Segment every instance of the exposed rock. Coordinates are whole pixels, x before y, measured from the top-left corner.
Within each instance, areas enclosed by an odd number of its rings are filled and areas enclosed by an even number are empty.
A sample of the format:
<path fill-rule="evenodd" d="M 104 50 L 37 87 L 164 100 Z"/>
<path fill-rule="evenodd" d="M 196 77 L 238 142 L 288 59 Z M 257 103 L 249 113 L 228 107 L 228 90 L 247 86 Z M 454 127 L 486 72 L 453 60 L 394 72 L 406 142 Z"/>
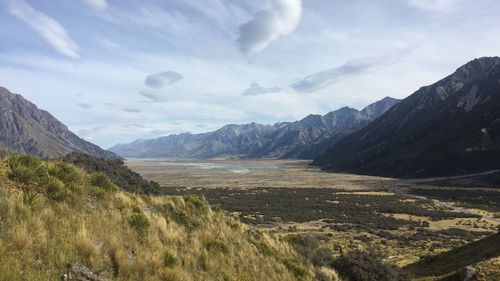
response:
<path fill-rule="evenodd" d="M 98 276 L 98 275 L 94 273 L 84 265 L 82 263 L 76 262 L 77 263 L 72 263 L 68 265 L 67 270 L 63 275 L 62 277 L 62 281 L 109 281 L 109 280 Z"/>
<path fill-rule="evenodd" d="M 478 271 L 474 268 L 470 266 L 467 266 L 461 270 L 459 274 L 459 280 L 462 281 L 477 281 L 478 279 Z"/>
<path fill-rule="evenodd" d="M 332 149 L 316 159 L 313 164 L 320 166 L 326 170 L 381 176 L 410 178 L 451 176 L 483 172 L 500 168 L 500 125 L 496 122 L 500 117 L 500 86 L 497 82 L 500 76 L 500 57 L 487 57 L 474 60 L 457 69 L 453 74 L 429 86 L 423 87 L 394 106 L 378 119 L 356 132 L 338 141 Z M 488 136 L 481 132 L 482 128 L 486 128 Z"/>
<path fill-rule="evenodd" d="M 68 153 L 74 151 L 83 153 L 102 158 L 117 158 L 116 155 L 80 138 L 69 130 L 68 128 L 49 113 L 40 109 L 35 105 L 25 99 L 20 95 L 12 93 L 4 88 L 0 87 L 0 149 L 4 149 L 11 152 L 31 154 L 36 156 L 54 158 L 63 156 Z"/>

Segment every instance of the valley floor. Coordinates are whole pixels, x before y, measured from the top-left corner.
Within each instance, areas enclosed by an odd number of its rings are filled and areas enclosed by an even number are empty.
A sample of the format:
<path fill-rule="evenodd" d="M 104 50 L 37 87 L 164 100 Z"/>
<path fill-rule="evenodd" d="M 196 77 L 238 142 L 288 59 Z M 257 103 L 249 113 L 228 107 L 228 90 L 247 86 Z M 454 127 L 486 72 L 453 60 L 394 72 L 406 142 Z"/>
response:
<path fill-rule="evenodd" d="M 453 249 L 496 232 L 500 224 L 500 189 L 482 188 L 452 188 L 431 185 L 433 183 L 344 174 L 325 173 L 308 165 L 309 161 L 277 160 L 173 160 L 169 159 L 153 160 L 134 159 L 127 161 L 127 165 L 147 178 L 161 183 L 163 194 L 175 195 L 195 194 L 204 196 L 211 204 L 220 206 L 242 221 L 281 235 L 292 236 L 297 235 L 311 237 L 318 241 L 319 246 L 340 253 L 355 249 L 377 248 L 386 253 L 390 262 L 401 267 L 416 262 L 423 256 L 433 255 Z M 487 281 L 497 277 L 486 275 L 481 277 Z M 493 262 L 493 267 L 500 265 L 498 259 Z"/>

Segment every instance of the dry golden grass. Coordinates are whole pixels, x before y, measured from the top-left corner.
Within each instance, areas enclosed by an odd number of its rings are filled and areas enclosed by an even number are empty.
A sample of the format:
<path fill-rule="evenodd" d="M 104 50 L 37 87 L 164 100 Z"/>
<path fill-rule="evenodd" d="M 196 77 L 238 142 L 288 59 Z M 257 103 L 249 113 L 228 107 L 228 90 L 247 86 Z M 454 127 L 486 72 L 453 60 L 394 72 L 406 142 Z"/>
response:
<path fill-rule="evenodd" d="M 113 280 L 174 280 L 178 281 L 215 280 L 313 280 L 315 272 L 312 266 L 302 265 L 299 257 L 288 243 L 268 234 L 253 230 L 218 211 L 213 211 L 201 198 L 181 197 L 153 197 L 137 195 L 119 191 L 111 191 L 103 197 L 96 197 L 88 183 L 88 174 L 78 169 L 77 174 L 82 177 L 81 195 L 77 198 L 70 194 L 63 198 L 52 199 L 43 192 L 30 200 L 26 200 L 27 185 L 23 185 L 7 178 L 8 171 L 0 179 L 0 186 L 10 186 L 10 188 L 0 188 L 0 280 L 58 280 L 69 262 L 82 262 L 93 271 Z M 306 274 L 302 276 L 296 276 L 284 264 L 285 260 L 295 260 Z M 254 243 L 263 243 L 273 254 L 263 253 Z"/>

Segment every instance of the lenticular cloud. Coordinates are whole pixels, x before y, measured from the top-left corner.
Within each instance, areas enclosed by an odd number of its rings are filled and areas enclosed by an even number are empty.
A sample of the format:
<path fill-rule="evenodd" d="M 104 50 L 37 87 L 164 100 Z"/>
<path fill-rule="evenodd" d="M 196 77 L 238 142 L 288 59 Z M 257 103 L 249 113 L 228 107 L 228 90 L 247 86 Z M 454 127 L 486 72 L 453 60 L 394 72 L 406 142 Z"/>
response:
<path fill-rule="evenodd" d="M 302 0 L 272 0 L 269 8 L 261 10 L 255 14 L 252 20 L 240 26 L 239 32 L 239 36 L 236 42 L 238 43 L 240 51 L 247 55 L 253 55 L 263 50 L 272 42 L 283 36 L 287 35 L 294 31 L 300 22 L 302 11 Z"/>
<path fill-rule="evenodd" d="M 145 85 L 151 88 L 158 89 L 159 89 L 177 82 L 183 79 L 184 77 L 180 74 L 174 71 L 167 71 L 159 73 L 156 74 L 148 75 L 145 80 Z"/>

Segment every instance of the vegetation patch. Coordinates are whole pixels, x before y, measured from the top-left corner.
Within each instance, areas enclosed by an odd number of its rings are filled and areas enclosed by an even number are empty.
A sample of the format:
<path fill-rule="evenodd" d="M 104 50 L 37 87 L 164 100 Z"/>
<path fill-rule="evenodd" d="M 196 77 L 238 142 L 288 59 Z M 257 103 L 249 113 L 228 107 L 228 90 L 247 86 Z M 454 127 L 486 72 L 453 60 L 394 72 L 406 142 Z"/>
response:
<path fill-rule="evenodd" d="M 457 203 L 457 205 L 466 208 L 475 208 L 487 210 L 494 212 L 500 212 L 500 192 L 496 191 L 481 190 L 479 189 L 474 190 L 452 189 L 437 189 L 411 188 L 410 193 L 415 195 L 428 197 L 444 201 L 452 201 Z"/>
<path fill-rule="evenodd" d="M 210 253 L 218 253 L 226 255 L 229 253 L 229 250 L 226 244 L 220 240 L 211 239 L 209 240 L 204 241 L 203 245 L 206 250 Z"/>
<path fill-rule="evenodd" d="M 98 172 L 103 173 L 115 184 L 121 188 L 129 192 L 150 193 L 154 194 L 158 192 L 159 184 L 152 181 L 149 182 L 145 180 L 137 173 L 125 166 L 123 161 L 119 159 L 108 159 L 98 158 L 85 154 L 74 152 L 65 155 L 62 159 L 62 161 L 75 165 L 85 170 L 90 173 Z"/>
<path fill-rule="evenodd" d="M 414 277 L 437 276 L 447 275 L 459 270 L 468 265 L 472 265 L 482 261 L 500 256 L 500 233 L 498 233 L 468 244 L 440 254 L 431 256 L 424 256 L 417 262 L 406 267 L 405 270 L 412 274 Z"/>
<path fill-rule="evenodd" d="M 139 234 L 143 235 L 148 229 L 150 227 L 150 223 L 149 219 L 145 216 L 142 210 L 138 207 L 133 207 L 133 212 L 130 218 L 129 219 L 129 223 L 132 228 L 136 230 Z"/>
<path fill-rule="evenodd" d="M 62 274 L 66 273 L 68 264 L 78 262 L 101 277 L 117 281 L 157 280 L 195 281 L 200 280 L 261 280 L 278 281 L 314 280 L 314 270 L 311 266 L 298 262 L 285 268 L 281 257 L 295 257 L 296 253 L 288 243 L 271 235 L 266 235 L 266 241 L 277 255 L 265 256 L 254 249 L 254 238 L 245 231 L 248 227 L 240 224 L 222 212 L 209 212 L 210 207 L 200 198 L 189 198 L 162 196 L 139 195 L 119 190 L 107 191 L 110 182 L 101 175 L 95 176 L 66 163 L 14 155 L 9 155 L 0 160 L 0 168 L 6 170 L 0 177 L 0 199 L 0 280 L 61 280 Z M 25 194 L 36 192 L 36 205 L 24 200 Z M 96 200 L 95 189 L 109 192 L 100 200 Z M 75 205 L 68 195 L 75 196 L 83 204 Z M 214 229 L 220 230 L 216 238 L 207 239 Z M 300 267 L 300 277 L 305 270 L 305 278 L 299 278 L 293 273 Z"/>
<path fill-rule="evenodd" d="M 333 265 L 340 274 L 350 280 L 365 281 L 383 281 L 387 280 L 396 281 L 401 280 L 401 281 L 409 279 L 404 273 L 395 267 L 384 262 L 381 254 L 375 251 L 365 251 L 355 250 L 340 256 L 334 260 Z"/>

